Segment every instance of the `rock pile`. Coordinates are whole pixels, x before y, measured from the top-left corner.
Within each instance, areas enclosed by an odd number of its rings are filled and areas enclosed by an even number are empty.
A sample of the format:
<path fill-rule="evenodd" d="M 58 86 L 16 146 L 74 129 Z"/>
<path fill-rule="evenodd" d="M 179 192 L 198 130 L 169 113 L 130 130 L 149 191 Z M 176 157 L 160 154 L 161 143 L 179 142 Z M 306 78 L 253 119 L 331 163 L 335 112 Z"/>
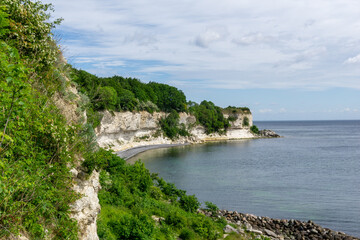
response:
<path fill-rule="evenodd" d="M 258 134 L 262 137 L 270 138 L 274 138 L 281 137 L 281 136 L 274 132 L 274 131 L 266 129 L 262 130 L 260 130 Z"/>
<path fill-rule="evenodd" d="M 284 220 L 274 219 L 266 217 L 260 217 L 249 214 L 245 214 L 239 213 L 235 211 L 219 210 L 217 214 L 220 216 L 225 217 L 227 221 L 233 223 L 246 230 L 252 232 L 266 236 L 270 237 L 271 239 L 288 240 L 292 239 L 301 240 L 308 240 L 306 239 L 315 240 L 320 240 L 324 239 L 333 240 L 351 240 L 360 239 L 344 234 L 346 233 L 338 232 L 319 226 L 311 221 L 306 222 L 302 222 L 298 220 Z M 208 215 L 211 213 L 204 213 Z"/>

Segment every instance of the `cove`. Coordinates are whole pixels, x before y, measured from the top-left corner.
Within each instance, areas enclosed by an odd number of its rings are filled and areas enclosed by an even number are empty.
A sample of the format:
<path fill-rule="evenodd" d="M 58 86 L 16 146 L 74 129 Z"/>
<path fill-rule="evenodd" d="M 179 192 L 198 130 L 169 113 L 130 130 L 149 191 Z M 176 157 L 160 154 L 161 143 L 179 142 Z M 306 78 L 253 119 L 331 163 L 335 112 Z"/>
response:
<path fill-rule="evenodd" d="M 320 225 L 355 236 L 360 238 L 360 187 L 360 179 L 359 175 L 360 167 L 360 121 L 298 121 L 294 122 L 255 122 L 260 127 L 274 130 L 285 138 L 233 141 L 151 150 L 138 155 L 129 161 L 141 159 L 151 172 L 157 173 L 167 181 L 175 183 L 178 188 L 185 189 L 190 194 L 195 194 L 201 202 L 210 201 L 217 204 L 219 208 L 275 218 L 288 219 L 311 220 Z"/>

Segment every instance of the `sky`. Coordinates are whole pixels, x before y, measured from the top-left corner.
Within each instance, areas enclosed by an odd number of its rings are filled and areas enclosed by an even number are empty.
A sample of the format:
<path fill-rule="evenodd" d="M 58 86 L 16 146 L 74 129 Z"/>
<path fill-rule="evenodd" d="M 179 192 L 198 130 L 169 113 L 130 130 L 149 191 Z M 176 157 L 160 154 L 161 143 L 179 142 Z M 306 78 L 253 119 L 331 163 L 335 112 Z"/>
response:
<path fill-rule="evenodd" d="M 233 106 L 246 106 L 250 108 L 255 120 L 333 120 L 360 119 L 360 0 L 216 0 L 151 0 L 45 0 L 44 3 L 53 3 L 55 10 L 53 18 L 64 18 L 62 24 L 55 29 L 54 33 L 69 63 L 75 67 L 100 76 L 110 76 L 117 75 L 137 78 L 144 82 L 154 81 L 168 84 L 176 87 L 184 92 L 188 100 L 199 102 L 209 100 L 222 107 Z"/>

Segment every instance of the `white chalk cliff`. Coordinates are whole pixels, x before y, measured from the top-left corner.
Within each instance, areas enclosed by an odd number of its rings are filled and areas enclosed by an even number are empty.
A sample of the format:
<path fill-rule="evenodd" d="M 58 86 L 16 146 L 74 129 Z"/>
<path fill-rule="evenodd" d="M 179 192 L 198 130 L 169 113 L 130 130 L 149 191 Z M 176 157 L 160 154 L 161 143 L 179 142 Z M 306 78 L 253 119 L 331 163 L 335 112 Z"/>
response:
<path fill-rule="evenodd" d="M 97 135 L 98 144 L 102 147 L 111 149 L 115 151 L 119 151 L 139 146 L 160 144 L 183 143 L 199 143 L 208 141 L 225 140 L 235 139 L 254 138 L 254 136 L 249 129 L 253 123 L 251 113 L 246 114 L 240 113 L 231 115 L 235 120 L 230 122 L 231 126 L 224 135 L 216 133 L 210 134 L 211 135 L 206 134 L 204 127 L 196 123 L 196 118 L 188 113 L 180 113 L 179 123 L 186 125 L 191 135 L 190 137 L 181 137 L 173 141 L 163 136 L 159 124 L 159 119 L 166 117 L 167 113 L 161 112 L 149 113 L 144 111 L 140 112 L 117 112 L 111 113 L 107 111 L 104 111 L 102 121 L 95 131 Z M 248 118 L 249 126 L 243 126 L 243 120 L 246 116 Z M 229 117 L 229 114 L 224 114 L 225 119 Z"/>

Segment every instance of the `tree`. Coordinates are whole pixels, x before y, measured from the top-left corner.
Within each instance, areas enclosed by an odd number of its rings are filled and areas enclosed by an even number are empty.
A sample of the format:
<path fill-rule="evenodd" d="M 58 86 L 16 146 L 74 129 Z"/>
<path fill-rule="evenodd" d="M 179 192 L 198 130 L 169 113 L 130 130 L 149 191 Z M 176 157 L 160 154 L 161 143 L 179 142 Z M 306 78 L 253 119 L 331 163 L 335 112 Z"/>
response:
<path fill-rule="evenodd" d="M 96 101 L 96 108 L 100 110 L 107 109 L 111 110 L 115 110 L 115 108 L 117 101 L 118 98 L 117 93 L 112 87 L 108 86 L 104 87 L 100 87 L 98 95 Z"/>

